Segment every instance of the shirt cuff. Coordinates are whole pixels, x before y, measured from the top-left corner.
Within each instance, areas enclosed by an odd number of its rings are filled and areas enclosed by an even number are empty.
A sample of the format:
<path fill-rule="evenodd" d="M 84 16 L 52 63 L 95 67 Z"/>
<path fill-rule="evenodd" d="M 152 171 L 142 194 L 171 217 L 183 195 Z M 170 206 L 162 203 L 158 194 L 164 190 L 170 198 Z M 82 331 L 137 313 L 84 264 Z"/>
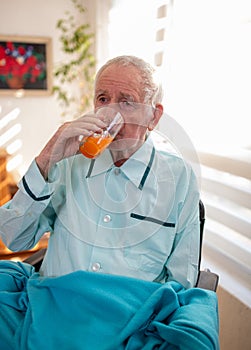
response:
<path fill-rule="evenodd" d="M 50 197 L 53 191 L 53 185 L 46 182 L 41 173 L 37 165 L 35 160 L 33 160 L 33 161 L 25 174 L 19 183 L 18 186 L 22 192 L 30 196 L 33 200 L 37 201 L 41 201 L 48 200 Z"/>

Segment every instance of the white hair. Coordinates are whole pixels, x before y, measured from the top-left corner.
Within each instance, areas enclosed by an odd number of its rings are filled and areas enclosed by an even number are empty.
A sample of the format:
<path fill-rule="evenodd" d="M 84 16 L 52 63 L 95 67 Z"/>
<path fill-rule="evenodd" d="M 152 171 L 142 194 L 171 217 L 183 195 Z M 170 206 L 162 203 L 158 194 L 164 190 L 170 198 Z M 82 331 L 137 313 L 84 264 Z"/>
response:
<path fill-rule="evenodd" d="M 104 70 L 108 67 L 114 64 L 122 66 L 133 66 L 137 68 L 142 78 L 142 88 L 144 95 L 144 103 L 150 103 L 154 106 L 162 101 L 163 97 L 163 92 L 161 84 L 157 80 L 156 70 L 148 63 L 142 59 L 135 56 L 126 55 L 122 55 L 111 59 L 106 62 L 99 70 L 96 75 L 95 84 Z"/>

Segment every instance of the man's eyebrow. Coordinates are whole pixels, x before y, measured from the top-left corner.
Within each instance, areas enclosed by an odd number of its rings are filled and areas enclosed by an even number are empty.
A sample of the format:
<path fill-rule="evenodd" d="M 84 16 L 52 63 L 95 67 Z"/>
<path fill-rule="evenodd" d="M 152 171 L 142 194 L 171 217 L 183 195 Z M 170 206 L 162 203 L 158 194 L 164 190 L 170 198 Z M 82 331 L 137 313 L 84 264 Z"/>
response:
<path fill-rule="evenodd" d="M 95 95 L 107 94 L 108 92 L 109 91 L 105 90 L 100 89 L 96 91 Z"/>
<path fill-rule="evenodd" d="M 135 100 L 135 99 L 132 95 L 122 92 L 119 93 L 120 98 L 125 98 L 129 101 L 134 102 Z M 100 89 L 96 91 L 95 96 L 99 96 L 104 94 L 105 95 L 109 94 L 108 90 L 106 90 Z"/>
<path fill-rule="evenodd" d="M 121 92 L 120 91 L 120 96 L 125 98 L 128 99 L 128 100 L 133 102 L 135 100 L 133 96 L 132 95 Z"/>

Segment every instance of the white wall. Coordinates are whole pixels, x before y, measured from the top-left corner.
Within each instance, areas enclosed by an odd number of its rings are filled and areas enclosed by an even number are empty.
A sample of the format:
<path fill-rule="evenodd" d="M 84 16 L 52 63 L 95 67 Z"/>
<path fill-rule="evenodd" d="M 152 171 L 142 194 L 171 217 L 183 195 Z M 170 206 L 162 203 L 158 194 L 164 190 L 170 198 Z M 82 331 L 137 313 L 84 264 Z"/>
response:
<path fill-rule="evenodd" d="M 42 2 L 37 0 L 0 0 L 0 35 L 14 35 L 52 37 L 52 47 L 53 63 L 59 62 L 64 57 L 60 49 L 60 44 L 58 40 L 59 32 L 56 28 L 56 23 L 58 19 L 64 17 L 65 10 L 74 10 L 70 0 L 43 0 Z M 32 160 L 39 152 L 60 123 L 61 121 L 61 112 L 59 105 L 54 96 L 42 97 L 29 97 L 17 98 L 10 96 L 0 96 L 0 109 L 2 108 L 0 115 L 0 119 L 8 112 L 16 107 L 20 108 L 21 111 L 16 121 L 21 124 L 21 130 L 18 136 L 22 142 L 22 147 L 20 151 L 23 158 L 23 162 L 18 168 L 19 173 L 17 177 L 22 175 Z M 84 5 L 87 2 L 83 1 Z"/>

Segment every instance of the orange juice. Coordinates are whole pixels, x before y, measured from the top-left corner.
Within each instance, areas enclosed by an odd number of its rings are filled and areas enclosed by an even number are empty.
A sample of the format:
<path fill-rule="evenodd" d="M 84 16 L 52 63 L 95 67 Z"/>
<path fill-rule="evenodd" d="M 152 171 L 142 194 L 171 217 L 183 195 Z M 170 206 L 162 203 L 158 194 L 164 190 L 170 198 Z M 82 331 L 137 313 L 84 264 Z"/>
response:
<path fill-rule="evenodd" d="M 94 158 L 98 156 L 113 140 L 113 138 L 109 135 L 103 136 L 105 135 L 100 134 L 96 134 L 91 136 L 90 136 L 82 141 L 80 145 L 79 149 L 82 154 L 88 158 Z"/>

